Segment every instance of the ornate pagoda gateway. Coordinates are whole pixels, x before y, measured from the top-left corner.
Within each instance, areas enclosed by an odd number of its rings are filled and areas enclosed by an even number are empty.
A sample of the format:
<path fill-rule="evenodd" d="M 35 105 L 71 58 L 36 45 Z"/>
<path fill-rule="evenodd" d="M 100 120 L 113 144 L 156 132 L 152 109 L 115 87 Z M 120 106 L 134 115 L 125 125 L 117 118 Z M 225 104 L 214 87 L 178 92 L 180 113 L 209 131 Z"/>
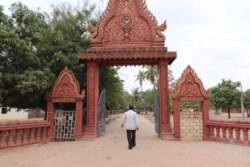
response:
<path fill-rule="evenodd" d="M 156 19 L 147 8 L 145 0 L 109 0 L 108 5 L 103 15 L 96 26 L 89 25 L 88 29 L 91 34 L 90 39 L 90 45 L 86 53 L 79 54 L 78 57 L 81 61 L 85 62 L 87 66 L 87 124 L 83 129 L 83 138 L 95 138 L 97 135 L 97 118 L 98 108 L 99 86 L 99 70 L 100 66 L 134 65 L 157 65 L 158 69 L 158 91 L 159 125 L 159 136 L 164 139 L 173 132 L 170 123 L 169 100 L 168 70 L 168 66 L 176 59 L 176 52 L 169 52 L 165 45 L 165 37 L 162 32 L 167 28 L 166 22 L 159 25 Z"/>

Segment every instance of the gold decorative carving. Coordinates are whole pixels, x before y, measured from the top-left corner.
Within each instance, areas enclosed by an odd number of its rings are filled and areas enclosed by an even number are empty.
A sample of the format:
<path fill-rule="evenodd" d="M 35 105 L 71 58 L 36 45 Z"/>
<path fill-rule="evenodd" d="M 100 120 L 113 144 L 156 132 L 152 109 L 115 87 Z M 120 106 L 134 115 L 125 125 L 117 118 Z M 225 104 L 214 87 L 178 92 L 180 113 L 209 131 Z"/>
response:
<path fill-rule="evenodd" d="M 124 15 L 121 19 L 120 21 L 122 26 L 124 27 L 122 28 L 130 28 L 131 27 L 133 23 L 133 19 L 128 15 Z"/>

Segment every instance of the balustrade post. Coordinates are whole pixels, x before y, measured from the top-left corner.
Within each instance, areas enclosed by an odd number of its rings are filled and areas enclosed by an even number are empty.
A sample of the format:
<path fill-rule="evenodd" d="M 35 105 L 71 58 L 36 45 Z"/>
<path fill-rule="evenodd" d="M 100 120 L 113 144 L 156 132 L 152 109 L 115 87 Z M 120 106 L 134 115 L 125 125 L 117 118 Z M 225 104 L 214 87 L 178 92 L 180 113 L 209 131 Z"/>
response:
<path fill-rule="evenodd" d="M 233 128 L 231 126 L 229 129 L 228 127 L 229 133 L 229 142 L 232 143 L 233 143 Z"/>
<path fill-rule="evenodd" d="M 239 128 L 235 128 L 236 134 L 236 141 L 235 142 L 237 143 L 241 143 L 242 142 L 240 138 L 240 133 L 241 129 Z"/>
<path fill-rule="evenodd" d="M 43 142 L 46 142 L 50 140 L 48 134 L 49 128 L 52 128 L 50 127 L 44 127 L 43 130 L 43 136 L 42 134 L 43 138 Z"/>
<path fill-rule="evenodd" d="M 31 144 L 35 143 L 35 128 L 30 128 L 30 143 L 33 143 Z"/>
<path fill-rule="evenodd" d="M 23 129 L 17 129 L 16 132 L 16 146 L 22 145 L 21 136 L 21 130 Z"/>
<path fill-rule="evenodd" d="M 1 136 L 2 136 L 1 139 L 2 137 L 0 144 L 0 148 L 4 148 L 7 147 L 7 143 L 6 136 L 8 133 L 8 131 L 6 130 L 1 132 L 2 133 Z"/>
<path fill-rule="evenodd" d="M 16 145 L 14 137 L 15 129 L 11 129 L 10 131 L 9 129 L 9 142 L 8 143 L 9 147 L 14 146 Z"/>
<path fill-rule="evenodd" d="M 214 126 L 210 126 L 209 124 L 209 138 L 210 140 L 214 140 L 215 137 L 214 132 Z"/>
<path fill-rule="evenodd" d="M 41 128 L 39 127 L 37 128 L 35 129 L 37 129 L 36 132 L 36 142 L 40 142 L 39 143 L 43 140 L 41 140 Z"/>
<path fill-rule="evenodd" d="M 29 136 L 29 129 L 25 128 L 23 131 L 24 135 L 23 133 L 24 137 L 23 135 L 23 143 L 24 145 L 29 144 L 30 139 Z"/>
<path fill-rule="evenodd" d="M 2 145 L 2 140 L 3 142 L 2 138 L 3 140 L 3 134 L 1 130 L 0 133 L 0 149 Z"/>
<path fill-rule="evenodd" d="M 243 144 L 247 145 L 250 144 L 249 142 L 248 133 L 249 129 L 245 128 L 244 127 L 243 132 L 244 137 Z"/>
<path fill-rule="evenodd" d="M 222 140 L 225 141 L 227 140 L 226 135 L 226 127 L 222 127 Z"/>
<path fill-rule="evenodd" d="M 216 139 L 218 140 L 222 139 L 220 137 L 220 127 L 216 127 Z"/>

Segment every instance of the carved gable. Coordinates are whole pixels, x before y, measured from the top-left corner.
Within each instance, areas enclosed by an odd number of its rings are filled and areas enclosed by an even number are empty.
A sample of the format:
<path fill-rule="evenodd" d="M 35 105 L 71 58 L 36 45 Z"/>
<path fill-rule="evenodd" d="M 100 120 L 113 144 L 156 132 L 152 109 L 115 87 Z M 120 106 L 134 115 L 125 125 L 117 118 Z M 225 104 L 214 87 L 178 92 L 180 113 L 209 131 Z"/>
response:
<path fill-rule="evenodd" d="M 173 93 L 173 98 L 178 98 L 176 97 L 188 99 L 201 98 L 207 98 L 209 97 L 209 93 L 205 90 L 201 81 L 194 71 L 189 64 L 186 69 L 185 69 L 177 83 L 176 87 Z"/>
<path fill-rule="evenodd" d="M 54 85 L 53 89 L 52 90 L 52 94 L 51 94 L 53 98 L 66 98 L 64 99 L 71 98 L 75 98 L 79 97 L 80 88 L 79 84 L 75 78 L 72 72 L 66 67 L 65 67 L 63 71 L 60 74 Z"/>
<path fill-rule="evenodd" d="M 87 28 L 91 34 L 90 41 L 91 39 L 91 47 L 104 47 L 108 48 L 121 47 L 143 47 L 160 46 L 164 46 L 165 38 L 162 32 L 167 28 L 166 22 L 159 26 L 158 26 L 155 18 L 147 8 L 145 0 L 109 0 L 108 5 L 104 13 L 96 27 L 91 25 Z"/>

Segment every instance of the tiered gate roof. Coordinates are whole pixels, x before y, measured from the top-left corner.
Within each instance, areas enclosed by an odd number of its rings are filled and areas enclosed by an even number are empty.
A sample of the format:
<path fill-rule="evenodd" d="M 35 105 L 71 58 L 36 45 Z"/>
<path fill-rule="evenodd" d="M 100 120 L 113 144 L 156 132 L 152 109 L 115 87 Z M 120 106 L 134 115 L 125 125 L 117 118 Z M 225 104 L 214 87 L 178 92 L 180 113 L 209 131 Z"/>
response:
<path fill-rule="evenodd" d="M 120 65 L 134 64 L 138 65 L 145 64 L 152 64 L 156 65 L 160 59 L 167 59 L 170 65 L 176 57 L 176 52 L 169 52 L 165 46 L 165 36 L 162 32 L 166 30 L 167 26 L 166 22 L 159 25 L 155 18 L 148 9 L 145 0 L 110 0 L 106 9 L 99 22 L 95 26 L 89 25 L 88 29 L 90 33 L 90 46 L 85 54 L 79 54 L 79 59 L 85 61 L 94 61 L 103 64 Z"/>

